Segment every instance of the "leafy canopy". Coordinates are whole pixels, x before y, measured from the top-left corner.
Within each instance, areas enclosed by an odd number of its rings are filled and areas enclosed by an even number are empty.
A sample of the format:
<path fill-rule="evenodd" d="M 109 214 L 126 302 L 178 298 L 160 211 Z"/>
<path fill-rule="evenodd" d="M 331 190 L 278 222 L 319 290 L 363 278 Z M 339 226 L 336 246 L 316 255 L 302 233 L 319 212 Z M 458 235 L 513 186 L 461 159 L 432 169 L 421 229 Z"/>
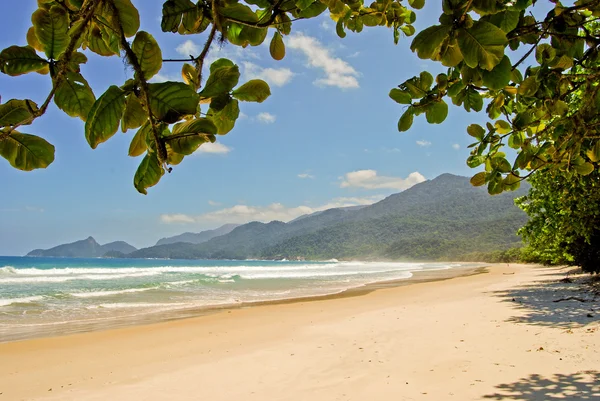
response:
<path fill-rule="evenodd" d="M 143 157 L 133 183 L 141 194 L 158 182 L 164 174 L 203 145 L 232 130 L 240 113 L 240 102 L 262 102 L 271 95 L 267 82 L 255 80 L 239 84 L 239 68 L 227 58 L 214 61 L 207 78 L 203 76 L 204 61 L 215 41 L 224 40 L 241 47 L 257 46 L 269 39 L 271 56 L 277 61 L 286 57 L 284 37 L 292 31 L 292 25 L 328 12 L 341 38 L 349 31 L 360 33 L 365 27 L 384 26 L 390 28 L 395 44 L 403 36 L 415 36 L 410 46 L 417 57 L 436 61 L 449 68 L 434 78 L 428 71 L 409 79 L 390 91 L 389 96 L 405 108 L 397 126 L 400 131 L 409 130 L 415 117 L 424 114 L 428 123 L 441 124 L 449 113 L 449 103 L 478 112 L 485 110 L 491 120 L 485 127 L 470 125 L 466 132 L 475 139 L 467 164 L 472 168 L 485 167 L 471 179 L 474 185 L 486 185 L 491 195 L 515 189 L 529 173 L 543 167 L 585 175 L 597 170 L 600 159 L 598 62 L 600 37 L 593 25 L 600 16 L 600 0 L 579 0 L 568 6 L 554 0 L 551 12 L 539 19 L 532 12 L 535 0 L 441 0 L 439 23 L 417 33 L 413 25 L 426 0 L 378 0 L 368 5 L 362 0 L 168 0 L 163 3 L 161 31 L 183 35 L 204 34 L 207 38 L 201 53 L 182 60 L 165 60 L 154 36 L 141 30 L 139 13 L 130 0 L 38 0 L 38 9 L 33 13 L 26 46 L 10 46 L 0 52 L 0 72 L 12 76 L 33 73 L 47 74 L 53 88 L 40 105 L 30 99 L 13 99 L 0 105 L 0 154 L 19 170 L 43 169 L 54 160 L 54 147 L 42 138 L 19 131 L 43 115 L 52 101 L 67 115 L 85 120 L 85 137 L 93 149 L 109 139 L 118 131 L 136 130 L 129 149 L 130 157 Z M 102 56 L 122 56 L 134 71 L 133 79 L 114 83 L 102 94 L 94 94 L 80 68 L 90 51 Z M 149 83 L 166 62 L 182 62 L 182 82 Z M 569 101 L 575 92 L 587 94 L 576 105 Z M 512 161 L 503 150 L 506 145 L 517 152 Z"/>

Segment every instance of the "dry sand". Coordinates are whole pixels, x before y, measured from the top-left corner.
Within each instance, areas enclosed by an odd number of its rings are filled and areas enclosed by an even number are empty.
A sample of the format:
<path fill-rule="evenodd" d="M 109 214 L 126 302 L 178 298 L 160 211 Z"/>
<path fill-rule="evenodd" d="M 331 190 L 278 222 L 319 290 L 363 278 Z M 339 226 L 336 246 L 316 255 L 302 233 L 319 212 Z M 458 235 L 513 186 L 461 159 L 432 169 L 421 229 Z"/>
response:
<path fill-rule="evenodd" d="M 261 400 L 551 400 L 558 399 L 587 400 L 600 399 L 600 312 L 598 302 L 551 301 L 573 295 L 582 296 L 573 284 L 558 283 L 565 270 L 516 265 L 494 265 L 487 273 L 393 288 L 381 289 L 356 296 L 227 310 L 200 317 L 143 326 L 0 344 L 0 400 Z"/>

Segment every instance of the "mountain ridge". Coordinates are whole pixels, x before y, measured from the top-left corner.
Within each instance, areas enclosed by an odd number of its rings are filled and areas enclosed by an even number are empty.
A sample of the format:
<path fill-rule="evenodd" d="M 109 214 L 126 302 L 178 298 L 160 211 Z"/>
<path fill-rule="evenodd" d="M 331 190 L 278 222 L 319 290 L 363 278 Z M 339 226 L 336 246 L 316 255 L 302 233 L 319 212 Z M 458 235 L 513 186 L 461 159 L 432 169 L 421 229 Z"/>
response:
<path fill-rule="evenodd" d="M 138 249 L 123 241 L 115 241 L 102 245 L 100 245 L 91 235 L 89 237 L 83 240 L 79 240 L 71 243 L 63 244 L 47 249 L 36 249 L 29 252 L 26 256 L 45 257 L 62 257 L 85 258 L 103 257 L 108 253 L 128 254 L 137 250 Z"/>

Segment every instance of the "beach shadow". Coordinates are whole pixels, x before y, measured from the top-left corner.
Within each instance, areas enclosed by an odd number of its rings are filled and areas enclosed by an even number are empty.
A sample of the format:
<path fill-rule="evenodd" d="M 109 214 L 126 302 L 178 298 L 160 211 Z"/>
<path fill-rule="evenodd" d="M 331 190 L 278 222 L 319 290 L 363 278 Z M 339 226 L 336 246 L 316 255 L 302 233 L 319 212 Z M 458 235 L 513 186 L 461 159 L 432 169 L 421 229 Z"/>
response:
<path fill-rule="evenodd" d="M 537 374 L 532 374 L 513 383 L 503 384 L 496 386 L 498 392 L 493 394 L 485 395 L 483 399 L 500 400 L 543 401 L 550 400 L 596 400 L 600 399 L 600 372 L 596 371 L 586 371 L 573 374 L 558 374 L 554 375 L 549 379 Z"/>
<path fill-rule="evenodd" d="M 555 279 L 542 281 L 529 285 L 492 293 L 506 302 L 510 303 L 512 307 L 523 312 L 517 316 L 510 317 L 507 321 L 517 323 L 525 323 L 533 325 L 555 327 L 564 329 L 581 327 L 600 320 L 600 296 L 597 292 L 596 288 L 588 283 L 592 279 L 588 276 L 580 276 L 566 280 L 559 275 L 554 275 Z"/>

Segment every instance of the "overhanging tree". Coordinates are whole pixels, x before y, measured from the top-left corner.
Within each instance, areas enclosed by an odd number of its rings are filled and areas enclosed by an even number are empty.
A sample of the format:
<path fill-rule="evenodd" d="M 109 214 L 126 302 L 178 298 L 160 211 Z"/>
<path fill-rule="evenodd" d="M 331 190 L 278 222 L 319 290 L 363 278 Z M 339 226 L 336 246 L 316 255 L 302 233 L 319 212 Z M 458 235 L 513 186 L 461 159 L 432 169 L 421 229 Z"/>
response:
<path fill-rule="evenodd" d="M 52 101 L 67 114 L 85 121 L 85 136 L 92 149 L 110 138 L 119 130 L 137 129 L 129 149 L 130 156 L 144 156 L 134 178 L 134 186 L 142 193 L 157 183 L 164 174 L 203 144 L 231 131 L 239 115 L 239 101 L 263 102 L 271 93 L 265 81 L 253 80 L 239 86 L 239 69 L 231 60 L 221 59 L 212 64 L 207 78 L 203 76 L 205 58 L 216 41 L 225 40 L 236 46 L 257 46 L 269 38 L 271 56 L 278 61 L 286 55 L 283 36 L 289 34 L 295 21 L 313 18 L 327 11 L 336 23 L 336 31 L 342 39 L 348 30 L 359 33 L 366 27 L 385 26 L 391 29 L 396 44 L 402 35 L 410 36 L 416 33 L 413 24 L 425 0 L 380 0 L 367 5 L 361 0 L 167 0 L 163 5 L 162 31 L 180 34 L 205 34 L 207 40 L 199 55 L 179 60 L 163 60 L 161 50 L 153 36 L 140 30 L 139 13 L 130 0 L 38 0 L 38 8 L 32 16 L 32 26 L 26 34 L 28 46 L 12 46 L 0 52 L 0 71 L 12 76 L 35 72 L 49 75 L 53 88 L 40 105 L 30 99 L 13 99 L 0 106 L 0 154 L 16 168 L 27 170 L 46 167 L 54 160 L 54 147 L 41 137 L 22 133 L 21 129 L 43 115 Z M 407 80 L 389 93 L 391 98 L 406 107 L 398 124 L 400 132 L 409 129 L 415 116 L 424 114 L 429 123 L 443 123 L 448 113 L 447 99 L 469 111 L 486 111 L 491 120 L 485 127 L 470 125 L 466 131 L 477 140 L 466 163 L 471 167 L 486 166 L 471 179 L 474 186 L 487 184 L 490 194 L 518 188 L 520 180 L 541 167 L 585 175 L 595 170 L 600 159 L 598 136 L 600 97 L 598 92 L 600 36 L 588 27 L 600 17 L 600 0 L 580 0 L 569 6 L 550 0 L 554 8 L 540 19 L 530 13 L 536 0 L 442 0 L 439 23 L 418 33 L 410 45 L 418 57 L 434 60 L 449 68 L 434 78 L 428 71 Z M 111 86 L 97 99 L 79 68 L 87 61 L 86 50 L 104 56 L 122 56 L 134 71 L 134 78 Z M 150 78 L 159 72 L 164 62 L 182 62 L 182 82 L 149 83 Z M 577 108 L 568 103 L 569 96 L 576 91 L 587 94 Z M 502 150 L 505 144 L 516 150 L 517 157 L 511 161 Z"/>

